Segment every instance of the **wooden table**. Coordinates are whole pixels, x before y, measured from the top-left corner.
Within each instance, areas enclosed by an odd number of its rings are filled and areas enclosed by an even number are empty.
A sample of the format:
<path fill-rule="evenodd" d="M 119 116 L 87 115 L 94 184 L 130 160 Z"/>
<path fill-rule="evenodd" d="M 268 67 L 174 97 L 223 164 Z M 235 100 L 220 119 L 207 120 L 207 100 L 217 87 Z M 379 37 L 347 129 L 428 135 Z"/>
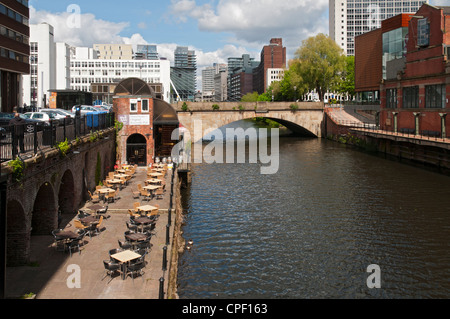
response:
<path fill-rule="evenodd" d="M 145 206 L 140 206 L 136 208 L 138 211 L 142 211 L 147 212 L 157 210 L 160 208 L 149 205 L 143 205 Z"/>
<path fill-rule="evenodd" d="M 156 177 L 160 177 L 164 176 L 164 175 L 160 173 L 156 173 L 154 172 L 147 175 L 149 176 Z"/>
<path fill-rule="evenodd" d="M 162 183 L 162 180 L 160 179 L 150 179 L 146 180 L 146 183 L 151 184 L 158 184 Z"/>
<path fill-rule="evenodd" d="M 56 234 L 56 239 L 58 240 L 75 239 L 76 239 L 79 235 L 72 231 L 63 231 Z"/>
<path fill-rule="evenodd" d="M 100 221 L 94 216 L 90 216 L 80 219 L 81 223 L 85 225 L 89 225 L 93 223 L 97 223 Z"/>
<path fill-rule="evenodd" d="M 144 241 L 149 238 L 148 237 L 146 234 L 140 233 L 131 233 L 125 236 L 125 238 L 129 240 L 135 242 Z"/>
<path fill-rule="evenodd" d="M 122 178 L 126 178 L 129 176 L 125 174 L 114 174 L 115 179 L 116 178 L 120 178 L 118 179 Z"/>
<path fill-rule="evenodd" d="M 163 186 L 147 185 L 149 186 L 145 186 L 142 188 L 150 191 L 153 191 L 162 187 Z"/>
<path fill-rule="evenodd" d="M 126 267 L 127 263 L 133 260 L 137 259 L 141 257 L 141 255 L 134 252 L 130 250 L 127 250 L 120 252 L 110 256 L 121 263 L 122 263 L 122 272 L 123 278 L 125 281 L 126 275 Z"/>
<path fill-rule="evenodd" d="M 104 195 L 105 194 L 113 192 L 115 192 L 115 190 L 111 188 L 103 188 L 98 190 L 99 193 Z"/>

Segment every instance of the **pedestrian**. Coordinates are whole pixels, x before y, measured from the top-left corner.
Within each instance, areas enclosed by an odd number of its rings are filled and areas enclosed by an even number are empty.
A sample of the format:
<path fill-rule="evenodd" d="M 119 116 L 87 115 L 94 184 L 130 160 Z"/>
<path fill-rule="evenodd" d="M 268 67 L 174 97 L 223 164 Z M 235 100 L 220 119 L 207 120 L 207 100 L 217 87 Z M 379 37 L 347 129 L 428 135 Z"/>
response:
<path fill-rule="evenodd" d="M 20 118 L 20 114 L 16 111 L 14 114 L 14 118 L 10 120 L 9 124 L 11 129 L 13 129 L 13 135 L 12 133 L 13 141 L 13 156 L 14 158 L 17 153 L 17 149 L 18 145 L 20 147 L 20 151 L 21 153 L 25 153 L 24 144 L 24 133 L 26 121 L 21 117 Z"/>

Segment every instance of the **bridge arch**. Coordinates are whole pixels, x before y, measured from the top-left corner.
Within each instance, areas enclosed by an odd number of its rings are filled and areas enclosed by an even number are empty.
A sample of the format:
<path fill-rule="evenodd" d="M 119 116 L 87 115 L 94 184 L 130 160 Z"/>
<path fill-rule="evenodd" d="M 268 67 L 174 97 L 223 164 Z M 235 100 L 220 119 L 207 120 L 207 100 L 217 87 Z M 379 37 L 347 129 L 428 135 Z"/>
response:
<path fill-rule="evenodd" d="M 40 186 L 35 199 L 32 213 L 31 226 L 31 235 L 46 235 L 50 234 L 52 230 L 56 229 L 58 225 L 57 211 L 57 207 L 56 203 L 54 189 L 50 182 L 46 182 Z"/>
<path fill-rule="evenodd" d="M 302 121 L 285 114 L 255 114 L 255 112 L 245 112 L 236 114 L 232 112 L 217 112 L 217 114 L 213 114 L 209 116 L 195 116 L 195 112 L 192 116 L 180 115 L 179 113 L 180 122 L 190 133 L 191 140 L 195 143 L 200 142 L 203 138 L 216 130 L 227 126 L 233 123 L 244 120 L 248 120 L 260 117 L 266 118 L 274 121 L 282 125 L 291 131 L 295 135 L 306 137 L 316 137 L 320 136 L 320 123 L 313 123 L 313 125 L 303 125 Z M 201 129 L 201 134 L 199 133 Z"/>

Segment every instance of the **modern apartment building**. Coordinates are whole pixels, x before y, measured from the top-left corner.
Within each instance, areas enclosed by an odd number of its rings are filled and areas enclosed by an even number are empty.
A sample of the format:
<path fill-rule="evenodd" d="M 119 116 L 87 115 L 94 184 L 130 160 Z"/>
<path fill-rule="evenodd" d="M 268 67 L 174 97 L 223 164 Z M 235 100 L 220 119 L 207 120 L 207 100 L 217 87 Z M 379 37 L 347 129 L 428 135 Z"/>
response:
<path fill-rule="evenodd" d="M 203 101 L 217 101 L 214 97 L 217 91 L 217 87 L 223 89 L 224 84 L 226 88 L 228 83 L 220 83 L 221 81 L 220 79 L 216 79 L 216 75 L 221 75 L 227 72 L 227 65 L 225 64 L 214 63 L 214 65 L 206 68 L 202 70 L 202 91 Z M 220 100 L 224 97 L 220 97 L 218 101 L 222 101 Z"/>
<path fill-rule="evenodd" d="M 133 50 L 132 45 L 122 44 L 94 44 L 94 49 L 97 53 L 98 59 L 117 60 L 133 60 Z"/>
<path fill-rule="evenodd" d="M 180 99 L 184 101 L 194 101 L 196 92 L 196 71 L 197 73 L 196 56 L 195 51 L 189 50 L 188 47 L 182 47 L 178 46 L 174 53 L 174 67 L 171 68 L 171 73 L 170 77 L 174 88 L 174 92 L 172 92 L 172 100 L 176 101 L 176 100 Z"/>
<path fill-rule="evenodd" d="M 336 41 L 343 50 L 346 55 L 350 56 L 354 55 L 355 49 L 355 45 L 354 41 L 355 37 L 359 35 L 381 27 L 381 21 L 402 13 L 415 13 L 422 5 L 429 2 L 426 0 L 336 0 L 329 0 L 329 36 Z"/>
<path fill-rule="evenodd" d="M 264 46 L 261 52 L 261 56 L 260 63 L 258 67 L 254 69 L 253 76 L 253 86 L 254 90 L 260 94 L 265 93 L 269 87 L 268 74 L 268 69 L 285 69 L 287 64 L 286 55 L 286 49 L 283 45 L 281 38 L 272 38 L 269 45 Z"/>
<path fill-rule="evenodd" d="M 0 0 L 0 112 L 12 112 L 15 106 L 20 106 L 23 104 L 21 82 L 22 84 L 22 76 L 30 72 L 29 58 L 30 54 L 29 35 L 30 37 L 29 22 L 29 13 L 28 0 Z"/>

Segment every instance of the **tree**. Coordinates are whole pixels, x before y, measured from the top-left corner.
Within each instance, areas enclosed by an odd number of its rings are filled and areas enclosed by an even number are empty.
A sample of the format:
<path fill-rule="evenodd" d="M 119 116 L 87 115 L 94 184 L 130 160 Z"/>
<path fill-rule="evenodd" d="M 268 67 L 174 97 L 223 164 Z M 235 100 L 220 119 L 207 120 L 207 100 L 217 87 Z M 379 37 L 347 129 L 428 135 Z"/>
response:
<path fill-rule="evenodd" d="M 308 38 L 302 42 L 302 46 L 296 51 L 294 61 L 292 62 L 290 70 L 294 72 L 310 90 L 315 89 L 319 96 L 319 100 L 323 100 L 324 95 L 328 89 L 335 87 L 340 81 L 346 65 L 346 59 L 342 49 L 338 46 L 336 42 L 329 37 L 323 34 L 318 34 L 317 36 Z"/>
<path fill-rule="evenodd" d="M 347 94 L 352 97 L 355 95 L 355 63 L 354 56 L 349 56 L 347 57 L 346 58 L 346 69 L 343 75 L 343 78 L 336 88 L 337 91 L 342 94 Z"/>

